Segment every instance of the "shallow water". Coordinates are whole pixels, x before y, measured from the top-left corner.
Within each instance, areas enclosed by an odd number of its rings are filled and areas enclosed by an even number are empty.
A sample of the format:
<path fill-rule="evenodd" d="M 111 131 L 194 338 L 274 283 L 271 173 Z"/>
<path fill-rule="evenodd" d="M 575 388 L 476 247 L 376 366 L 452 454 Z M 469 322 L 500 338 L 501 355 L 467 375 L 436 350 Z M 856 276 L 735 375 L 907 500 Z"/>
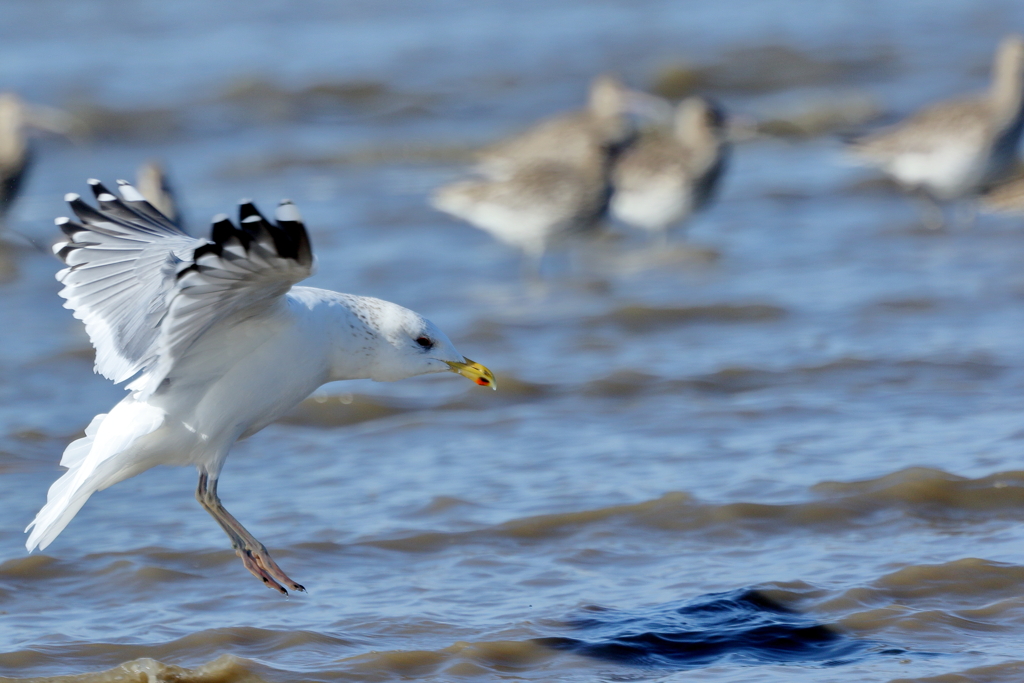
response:
<path fill-rule="evenodd" d="M 78 681 L 684 680 L 689 681 L 1018 681 L 1024 678 L 1024 417 L 1024 224 L 985 216 L 975 228 L 932 233 L 918 227 L 913 205 L 842 161 L 834 135 L 765 138 L 738 146 L 719 203 L 664 252 L 626 234 L 554 256 L 544 289 L 523 286 L 514 253 L 425 206 L 429 189 L 458 175 L 469 148 L 579 101 L 592 74 L 611 68 L 639 87 L 698 79 L 732 110 L 768 120 L 823 102 L 872 102 L 885 121 L 932 99 L 983 87 L 992 47 L 1005 30 L 1024 30 L 1024 14 L 1016 3 L 614 2 L 405 4 L 250 3 L 244 15 L 211 3 L 0 3 L 0 82 L 39 102 L 68 107 L 93 131 L 74 144 L 45 139 L 0 258 L 0 680 L 90 674 Z M 283 420 L 235 447 L 220 486 L 226 504 L 310 593 L 282 599 L 245 573 L 220 530 L 193 500 L 194 471 L 159 468 L 97 494 L 48 550 L 26 557 L 22 531 L 44 499 L 64 446 L 122 394 L 92 372 L 88 340 L 56 295 L 58 263 L 46 253 L 64 191 L 83 191 L 85 177 L 122 178 L 150 156 L 168 161 L 194 232 L 242 195 L 266 204 L 291 196 L 306 216 L 320 265 L 310 284 L 390 299 L 420 311 L 446 330 L 461 351 L 496 370 L 500 391 L 486 392 L 452 375 L 389 384 L 343 383 L 327 386 Z M 750 59 L 777 60 L 777 69 L 745 68 Z"/>

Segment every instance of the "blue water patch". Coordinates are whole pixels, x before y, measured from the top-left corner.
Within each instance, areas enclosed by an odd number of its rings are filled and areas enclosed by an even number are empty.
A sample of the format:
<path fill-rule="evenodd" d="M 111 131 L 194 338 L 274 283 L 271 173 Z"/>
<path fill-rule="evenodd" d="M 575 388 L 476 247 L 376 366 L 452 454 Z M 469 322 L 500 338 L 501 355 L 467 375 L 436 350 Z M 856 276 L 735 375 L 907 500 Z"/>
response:
<path fill-rule="evenodd" d="M 707 666 L 724 660 L 748 664 L 807 664 L 821 666 L 836 666 L 850 663 L 870 654 L 898 654 L 904 650 L 889 648 L 877 642 L 853 639 L 830 627 L 783 606 L 756 589 L 740 589 L 734 591 L 710 594 L 685 602 L 675 602 L 634 611 L 589 607 L 587 615 L 569 620 L 568 625 L 585 633 L 585 638 L 553 637 L 537 639 L 542 645 L 600 659 L 646 667 L 692 668 Z"/>

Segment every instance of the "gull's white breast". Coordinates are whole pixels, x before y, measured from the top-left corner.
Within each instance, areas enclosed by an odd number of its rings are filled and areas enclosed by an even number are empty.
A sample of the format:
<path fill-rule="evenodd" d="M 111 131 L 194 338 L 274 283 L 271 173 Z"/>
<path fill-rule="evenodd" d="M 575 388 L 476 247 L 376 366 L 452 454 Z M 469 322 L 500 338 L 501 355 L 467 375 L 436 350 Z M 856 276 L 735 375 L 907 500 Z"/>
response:
<path fill-rule="evenodd" d="M 151 397 L 147 403 L 166 411 L 164 439 L 180 450 L 172 463 L 162 459 L 165 464 L 213 464 L 223 460 L 234 441 L 254 433 L 283 415 L 327 380 L 329 375 L 330 320 L 302 297 L 289 294 L 255 316 L 239 319 L 228 318 L 204 334 L 167 379 L 167 385 Z"/>

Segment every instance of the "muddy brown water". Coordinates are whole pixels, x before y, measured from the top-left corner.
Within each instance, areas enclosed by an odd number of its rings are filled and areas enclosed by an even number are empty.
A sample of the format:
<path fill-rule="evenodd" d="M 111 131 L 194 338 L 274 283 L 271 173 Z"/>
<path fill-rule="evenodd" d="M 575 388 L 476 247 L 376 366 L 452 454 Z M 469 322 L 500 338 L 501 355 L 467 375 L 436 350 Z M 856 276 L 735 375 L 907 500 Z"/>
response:
<path fill-rule="evenodd" d="M 0 680 L 239 682 L 436 680 L 923 681 L 1021 681 L 1024 664 L 1024 224 L 986 216 L 973 229 L 921 230 L 912 205 L 864 171 L 843 165 L 836 137 L 764 138 L 738 146 L 718 204 L 663 251 L 626 232 L 553 257 L 545 288 L 523 286 L 514 253 L 426 208 L 429 189 L 459 175 L 466 150 L 579 100 L 592 74 L 614 69 L 635 85 L 708 88 L 731 110 L 768 119 L 822 102 L 874 102 L 891 119 L 929 100 L 984 87 L 991 49 L 1004 31 L 1024 29 L 1016 3 L 953 1 L 914 5 L 865 2 L 587 3 L 572 1 L 501 6 L 470 3 L 357 5 L 250 3 L 246 12 L 213 3 L 1 3 L 0 85 L 79 113 L 92 128 L 73 144 L 46 138 L 0 257 Z M 384 385 L 362 382 L 326 386 L 283 420 L 235 447 L 224 472 L 220 495 L 309 593 L 282 599 L 246 574 L 218 528 L 193 500 L 194 471 L 159 468 L 97 494 L 52 546 L 28 557 L 22 531 L 44 499 L 64 446 L 122 394 L 93 372 L 82 326 L 62 307 L 48 246 L 64 192 L 84 190 L 86 177 L 115 180 L 151 156 L 168 162 L 194 233 L 244 195 L 265 205 L 290 196 L 305 214 L 320 263 L 313 285 L 391 299 L 424 313 L 448 332 L 461 351 L 496 370 L 500 391 L 484 391 L 451 375 Z"/>

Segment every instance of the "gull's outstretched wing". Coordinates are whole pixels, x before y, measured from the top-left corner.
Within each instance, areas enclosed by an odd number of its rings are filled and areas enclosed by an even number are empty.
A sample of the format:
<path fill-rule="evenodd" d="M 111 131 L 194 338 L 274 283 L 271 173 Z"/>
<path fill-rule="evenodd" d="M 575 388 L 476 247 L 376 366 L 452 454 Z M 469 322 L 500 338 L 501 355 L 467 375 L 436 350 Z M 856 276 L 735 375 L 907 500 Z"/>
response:
<path fill-rule="evenodd" d="M 276 224 L 267 221 L 249 201 L 240 204 L 238 228 L 224 214 L 214 218 L 211 240 L 191 238 L 157 211 L 129 183 L 119 181 L 122 199 L 118 199 L 96 180 L 89 181 L 100 208 L 94 208 L 73 194 L 66 197 L 79 221 L 62 218 L 56 221 L 70 240 L 56 245 L 53 250 L 69 266 L 57 274 L 67 306 L 83 321 L 97 354 L 95 370 L 117 383 L 139 375 L 129 386 L 142 401 L 154 392 L 173 367 L 203 333 L 219 321 L 243 310 L 268 305 L 312 272 L 313 260 L 308 237 L 296 207 L 286 200 L 276 209 Z"/>

